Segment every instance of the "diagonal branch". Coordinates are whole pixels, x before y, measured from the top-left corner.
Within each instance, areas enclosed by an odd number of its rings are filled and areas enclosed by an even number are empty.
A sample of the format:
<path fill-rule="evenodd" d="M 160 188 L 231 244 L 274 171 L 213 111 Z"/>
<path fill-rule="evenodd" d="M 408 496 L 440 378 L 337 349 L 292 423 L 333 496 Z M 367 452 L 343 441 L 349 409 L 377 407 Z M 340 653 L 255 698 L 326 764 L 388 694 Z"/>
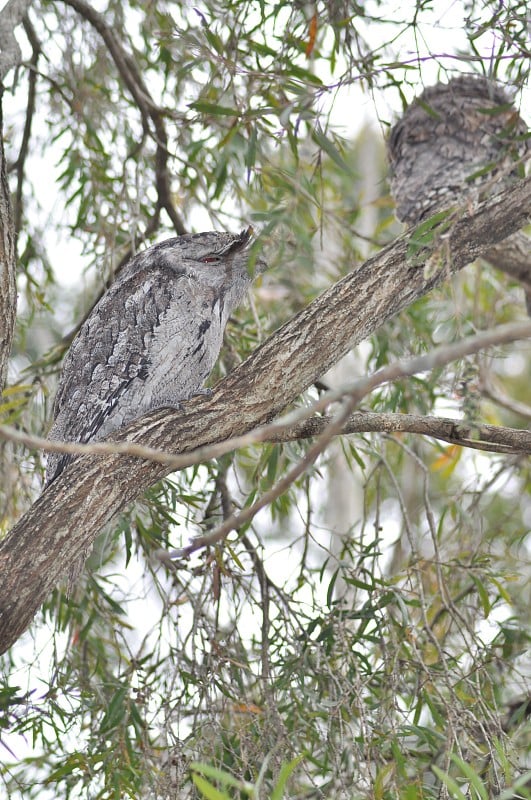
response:
<path fill-rule="evenodd" d="M 0 438 L 36 450 L 74 455 L 108 455 L 119 454 L 155 462 L 175 471 L 220 457 L 228 453 L 259 443 L 282 443 L 318 437 L 333 420 L 329 415 L 316 416 L 315 405 L 300 408 L 271 423 L 255 428 L 247 433 L 227 439 L 219 443 L 209 444 L 180 455 L 129 441 L 110 441 L 86 443 L 62 442 L 27 433 L 14 427 L 0 424 Z M 340 434 L 369 433 L 413 433 L 428 436 L 464 447 L 505 454 L 531 454 L 531 434 L 529 430 L 458 419 L 400 413 L 376 412 L 363 410 L 350 414 Z"/>
<path fill-rule="evenodd" d="M 133 58 L 127 53 L 115 31 L 106 21 L 104 16 L 83 0 L 62 0 L 93 26 L 105 43 L 121 77 L 125 85 L 139 109 L 145 130 L 150 131 L 150 122 L 153 127 L 152 137 L 156 144 L 155 167 L 158 198 L 157 209 L 165 209 L 177 234 L 186 234 L 186 228 L 172 201 L 171 184 L 168 169 L 168 139 L 164 121 L 164 112 L 154 101 Z"/>
<path fill-rule="evenodd" d="M 404 235 L 335 284 L 268 338 L 252 355 L 217 386 L 210 398 L 197 398 L 188 404 L 186 413 L 161 409 L 131 424 L 117 439 L 130 439 L 159 449 L 184 452 L 243 433 L 274 418 L 355 344 L 366 338 L 386 321 L 486 251 L 488 247 L 524 227 L 531 215 L 531 178 L 527 178 L 479 206 L 473 214 L 463 214 L 444 235 L 445 241 L 408 257 L 411 235 Z M 71 464 L 47 489 L 0 544 L 0 651 L 5 651 L 27 627 L 39 606 L 75 559 L 83 553 L 106 523 L 170 470 L 162 465 L 118 455 L 82 457 Z"/>
<path fill-rule="evenodd" d="M 317 440 L 301 460 L 274 486 L 251 505 L 225 519 L 221 525 L 209 534 L 195 538 L 190 544 L 168 555 L 172 558 L 185 558 L 199 549 L 220 542 L 233 530 L 238 530 L 245 524 L 253 519 L 259 511 L 281 496 L 316 460 L 324 451 L 333 436 L 343 431 L 348 421 L 352 408 L 359 404 L 363 397 L 382 384 L 443 366 L 465 356 L 478 352 L 487 347 L 513 341 L 520 338 L 531 337 L 531 322 L 518 325 L 508 325 L 470 337 L 454 344 L 441 346 L 422 356 L 389 365 L 379 370 L 373 375 L 356 381 L 349 390 L 342 407 L 336 415 L 322 430 Z"/>

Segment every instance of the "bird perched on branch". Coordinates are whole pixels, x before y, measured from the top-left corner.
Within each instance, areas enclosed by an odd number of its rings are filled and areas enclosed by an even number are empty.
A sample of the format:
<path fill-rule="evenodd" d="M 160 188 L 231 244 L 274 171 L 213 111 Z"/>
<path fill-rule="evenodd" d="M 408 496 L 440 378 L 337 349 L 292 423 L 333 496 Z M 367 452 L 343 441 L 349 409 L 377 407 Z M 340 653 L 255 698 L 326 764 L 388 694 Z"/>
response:
<path fill-rule="evenodd" d="M 511 97 L 503 88 L 480 76 L 460 75 L 446 84 L 440 83 L 426 89 L 408 108 L 392 128 L 388 142 L 388 154 L 391 166 L 391 191 L 396 203 L 397 217 L 408 224 L 416 224 L 441 209 L 487 193 L 494 193 L 519 177 L 523 161 L 529 153 L 528 127 L 512 103 Z"/>
<path fill-rule="evenodd" d="M 444 84 L 440 83 L 426 89 L 408 108 L 392 128 L 388 142 L 388 152 L 391 168 L 391 192 L 395 200 L 397 218 L 409 225 L 416 225 L 441 210 L 466 203 L 473 206 L 477 201 L 493 195 L 523 176 L 525 164 L 531 156 L 531 148 L 528 127 L 505 89 L 481 76 L 461 75 Z M 521 231 L 483 253 L 483 258 L 518 281 L 524 290 L 528 312 L 531 317 L 530 239 Z"/>
<path fill-rule="evenodd" d="M 253 233 L 251 227 L 238 234 L 210 232 L 178 236 L 155 245 L 133 258 L 123 269 L 115 282 L 96 305 L 80 329 L 65 358 L 54 406 L 54 421 L 48 437 L 57 440 L 84 442 L 105 439 L 113 432 L 151 410 L 162 407 L 179 407 L 180 403 L 199 393 L 219 354 L 225 327 L 230 315 L 242 300 L 253 279 L 249 272 L 249 247 Z M 73 457 L 53 452 L 47 459 L 46 484 L 51 483 Z M 265 270 L 265 263 L 259 258 L 255 264 L 257 273 Z"/>

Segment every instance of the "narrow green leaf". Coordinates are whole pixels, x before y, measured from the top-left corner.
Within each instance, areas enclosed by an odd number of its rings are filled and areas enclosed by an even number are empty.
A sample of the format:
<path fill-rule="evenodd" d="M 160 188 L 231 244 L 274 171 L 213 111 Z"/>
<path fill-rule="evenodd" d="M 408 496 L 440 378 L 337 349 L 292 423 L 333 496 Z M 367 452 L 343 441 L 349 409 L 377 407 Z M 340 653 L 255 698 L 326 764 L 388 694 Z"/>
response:
<path fill-rule="evenodd" d="M 248 784 L 236 778 L 231 774 L 212 765 L 200 762 L 192 762 L 190 769 L 196 773 L 200 773 L 216 780 L 225 786 L 230 786 L 242 791 L 248 791 L 253 788 L 251 784 Z"/>
<path fill-rule="evenodd" d="M 193 773 L 192 775 L 192 779 L 196 787 L 207 800 L 230 800 L 230 796 L 223 792 L 221 792 L 208 781 L 197 774 Z"/>
<path fill-rule="evenodd" d="M 326 601 L 329 608 L 333 605 L 333 593 L 339 572 L 339 567 L 333 574 L 329 583 L 327 591 L 327 597 Z"/>
<path fill-rule="evenodd" d="M 320 127 L 316 126 L 312 132 L 312 137 L 317 144 L 321 147 L 340 168 L 340 169 L 348 174 L 352 174 L 352 169 L 343 158 L 339 151 L 329 138 L 324 133 Z"/>
<path fill-rule="evenodd" d="M 245 165 L 248 171 L 249 171 L 254 167 L 256 159 L 257 141 L 257 126 L 252 124 L 249 137 L 247 150 L 245 156 Z"/>
<path fill-rule="evenodd" d="M 515 800 L 518 796 L 517 792 L 521 789 L 526 793 L 521 795 L 522 800 L 528 797 L 528 791 L 531 780 L 531 771 L 527 771 L 521 775 L 513 782 L 512 786 L 508 787 L 505 791 L 500 794 L 497 800 Z"/>
<path fill-rule="evenodd" d="M 283 765 L 280 770 L 278 779 L 272 792 L 269 800 L 283 800 L 285 789 L 288 781 L 291 776 L 304 757 L 305 755 L 301 754 L 288 763 Z"/>
<path fill-rule="evenodd" d="M 225 550 L 229 552 L 234 562 L 235 562 L 239 569 L 244 570 L 244 567 L 241 561 L 229 542 L 225 541 L 223 546 Z"/>
<path fill-rule="evenodd" d="M 421 99 L 417 98 L 415 103 L 423 109 L 427 114 L 435 119 L 440 119 L 441 115 L 433 108 L 427 103 Z"/>
<path fill-rule="evenodd" d="M 27 398 L 23 396 L 0 404 L 0 414 L 4 414 L 8 412 L 19 408 L 27 403 Z"/>
<path fill-rule="evenodd" d="M 375 777 L 373 785 L 373 794 L 375 800 L 383 800 L 387 778 L 392 773 L 395 768 L 395 764 L 391 761 L 378 770 Z"/>
<path fill-rule="evenodd" d="M 425 241 L 425 234 L 430 233 L 452 213 L 453 209 L 448 208 L 434 214 L 417 226 L 411 234 L 411 238 L 417 240 Z M 428 242 L 431 239 L 427 239 Z"/>
<path fill-rule="evenodd" d="M 500 582 L 500 581 L 491 576 L 490 575 L 490 580 L 496 587 L 502 599 L 509 604 L 511 604 L 512 600 L 509 594 L 505 588 Z"/>
<path fill-rule="evenodd" d="M 492 173 L 496 166 L 496 161 L 490 162 L 484 165 L 479 169 L 476 170 L 465 177 L 465 182 L 470 183 L 476 179 L 484 175 Z"/>
<path fill-rule="evenodd" d="M 267 483 L 269 486 L 273 484 L 277 475 L 279 464 L 280 447 L 274 444 L 270 449 L 270 454 L 267 460 L 267 470 L 266 468 Z"/>
<path fill-rule="evenodd" d="M 32 384 L 20 384 L 20 383 L 6 388 L 1 392 L 1 397 L 8 397 L 12 395 L 16 395 L 22 393 L 26 393 L 32 391 L 34 387 Z"/>
<path fill-rule="evenodd" d="M 512 111 L 514 113 L 513 103 L 509 102 L 498 105 L 494 107 L 485 107 L 476 109 L 478 113 L 483 114 L 489 116 L 494 116 L 507 113 Z"/>
<path fill-rule="evenodd" d="M 108 731 L 118 726 L 125 716 L 126 710 L 125 699 L 128 692 L 128 687 L 121 687 L 113 696 L 105 713 L 100 726 L 100 733 Z"/>
<path fill-rule="evenodd" d="M 70 775 L 76 770 L 86 771 L 87 765 L 87 759 L 82 753 L 73 753 L 67 757 L 63 764 L 52 772 L 45 780 L 44 783 L 47 784 L 53 783 L 58 781 L 65 776 Z"/>
<path fill-rule="evenodd" d="M 422 250 L 429 247 L 434 241 L 436 237 L 448 229 L 451 223 L 451 218 L 454 208 L 448 208 L 431 216 L 415 228 L 411 234 L 407 248 L 406 258 L 414 258 Z"/>
<path fill-rule="evenodd" d="M 432 765 L 432 770 L 434 773 L 442 782 L 447 788 L 455 800 L 467 800 L 466 796 L 461 790 L 456 781 L 435 765 Z"/>
<path fill-rule="evenodd" d="M 481 800 L 488 800 L 488 794 L 485 788 L 483 780 L 479 777 L 473 768 L 466 762 L 461 759 L 456 755 L 452 753 L 451 759 L 456 766 L 460 769 L 463 774 L 468 780 L 475 790 Z"/>
<path fill-rule="evenodd" d="M 365 590 L 370 592 L 374 591 L 374 584 L 370 584 L 356 578 L 350 577 L 345 577 L 344 579 L 346 583 L 353 585 L 357 588 Z"/>
<path fill-rule="evenodd" d="M 473 575 L 472 574 L 472 579 L 476 588 L 481 604 L 485 619 L 489 616 L 492 606 L 488 593 L 480 579 Z"/>
<path fill-rule="evenodd" d="M 205 26 L 204 31 L 207 39 L 215 51 L 219 54 L 224 54 L 225 46 L 219 35 L 210 29 Z"/>
<path fill-rule="evenodd" d="M 224 116 L 239 116 L 239 112 L 235 109 L 230 108 L 202 101 L 197 101 L 190 104 L 189 107 L 200 112 L 210 114 Z"/>

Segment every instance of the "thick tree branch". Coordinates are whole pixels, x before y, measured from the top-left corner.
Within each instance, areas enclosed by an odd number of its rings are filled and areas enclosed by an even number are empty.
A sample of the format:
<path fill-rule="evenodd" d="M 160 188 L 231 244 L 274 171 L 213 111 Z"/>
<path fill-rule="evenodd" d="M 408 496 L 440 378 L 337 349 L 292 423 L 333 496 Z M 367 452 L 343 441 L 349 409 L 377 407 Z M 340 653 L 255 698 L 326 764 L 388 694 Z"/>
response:
<path fill-rule="evenodd" d="M 439 242 L 437 258 L 433 250 L 417 252 L 412 260 L 409 255 L 410 235 L 403 236 L 334 285 L 272 335 L 259 349 L 216 387 L 211 398 L 197 398 L 187 404 L 187 412 L 159 410 L 133 423 L 119 435 L 159 449 L 183 452 L 245 432 L 274 418 L 355 344 L 364 339 L 394 315 L 485 252 L 487 248 L 523 227 L 531 217 L 531 177 L 479 206 L 473 215 L 462 214 Z M 105 524 L 150 485 L 169 472 L 167 467 L 118 455 L 83 457 L 71 464 L 35 503 L 0 544 L 0 651 L 5 651 L 29 625 L 37 609 L 66 570 L 85 550 Z"/>
<path fill-rule="evenodd" d="M 343 431 L 350 417 L 350 411 L 373 389 L 385 383 L 443 366 L 459 358 L 478 352 L 485 347 L 508 342 L 524 337 L 531 337 L 531 323 L 518 325 L 510 325 L 482 333 L 453 344 L 441 346 L 422 356 L 389 365 L 379 370 L 374 375 L 357 380 L 345 393 L 345 402 L 338 412 L 322 430 L 317 440 L 301 460 L 292 467 L 274 486 L 251 505 L 225 519 L 219 527 L 206 535 L 198 537 L 185 547 L 168 555 L 172 558 L 187 557 L 198 549 L 220 542 L 233 530 L 237 530 L 253 519 L 258 512 L 281 496 L 316 460 L 323 452 L 333 436 Z"/>
<path fill-rule="evenodd" d="M 119 454 L 151 461 L 165 466 L 173 471 L 214 459 L 230 452 L 259 443 L 280 443 L 307 439 L 319 436 L 332 421 L 331 415 L 313 416 L 311 407 L 305 408 L 301 420 L 292 424 L 269 424 L 255 428 L 248 433 L 196 449 L 182 456 L 130 442 L 96 442 L 88 444 L 61 442 L 30 434 L 6 425 L 0 425 L 0 438 L 25 446 L 29 449 L 80 455 L 104 455 Z M 531 432 L 527 430 L 447 418 L 397 413 L 358 411 L 349 416 L 340 434 L 369 433 L 413 433 L 428 436 L 464 447 L 497 453 L 531 455 Z"/>

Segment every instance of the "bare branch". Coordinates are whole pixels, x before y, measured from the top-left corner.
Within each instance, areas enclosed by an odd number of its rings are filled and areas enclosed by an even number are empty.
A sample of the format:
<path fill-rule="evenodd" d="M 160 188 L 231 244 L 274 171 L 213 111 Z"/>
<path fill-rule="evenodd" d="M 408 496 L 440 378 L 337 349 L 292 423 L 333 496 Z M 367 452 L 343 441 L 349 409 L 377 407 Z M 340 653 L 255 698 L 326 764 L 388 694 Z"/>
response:
<path fill-rule="evenodd" d="M 167 466 L 173 471 L 212 460 L 230 452 L 259 443 L 279 443 L 313 438 L 321 434 L 332 421 L 332 416 L 312 416 L 307 413 L 313 409 L 304 407 L 302 419 L 294 424 L 276 423 L 258 427 L 244 435 L 230 438 L 222 442 L 198 448 L 184 455 L 176 455 L 169 452 L 130 442 L 96 442 L 87 444 L 55 441 L 21 431 L 6 425 L 0 425 L 0 438 L 25 446 L 31 450 L 39 450 L 77 455 L 109 455 L 114 454 L 138 458 Z M 531 454 L 531 431 L 483 423 L 475 423 L 448 418 L 397 413 L 373 412 L 363 410 L 350 415 L 339 434 L 344 435 L 359 433 L 413 433 L 428 436 L 464 447 L 503 454 Z"/>
<path fill-rule="evenodd" d="M 411 433 L 427 436 L 464 447 L 502 454 L 531 454 L 531 432 L 525 429 L 516 429 L 482 423 L 478 424 L 447 418 L 394 413 L 377 413 L 360 411 L 350 416 L 343 430 L 343 434 L 376 432 L 387 433 Z M 311 418 L 306 429 L 308 435 L 317 435 L 325 426 L 330 419 L 326 418 Z M 309 433 L 315 422 L 315 433 Z M 294 438 L 303 438 L 294 436 L 299 431 L 293 429 Z M 300 428 L 305 429 L 304 423 Z"/>
<path fill-rule="evenodd" d="M 185 413 L 163 409 L 136 421 L 117 436 L 159 449 L 182 453 L 241 434 L 273 419 L 354 345 L 368 336 L 384 322 L 483 253 L 489 247 L 520 229 L 531 217 L 531 178 L 527 178 L 478 206 L 474 214 L 463 214 L 445 234 L 444 242 L 410 256 L 410 236 L 406 234 L 339 281 L 279 329 L 217 386 L 210 398 L 195 398 Z M 150 485 L 172 470 L 164 465 L 114 454 L 103 457 L 87 456 L 74 461 L 45 491 L 0 544 L 0 650 L 5 651 L 27 627 L 41 603 L 72 563 L 80 557 L 106 523 Z"/>
<path fill-rule="evenodd" d="M 186 234 L 186 228 L 172 201 L 171 184 L 168 171 L 168 139 L 164 122 L 164 112 L 154 101 L 132 56 L 126 52 L 122 43 L 112 27 L 108 25 L 103 16 L 83 0 L 62 0 L 93 26 L 103 39 L 125 85 L 139 108 L 145 130 L 150 131 L 150 122 L 154 129 L 151 133 L 156 145 L 156 180 L 158 196 L 158 208 L 166 211 L 177 234 Z"/>
<path fill-rule="evenodd" d="M 531 336 L 531 323 L 514 323 L 484 332 L 457 343 L 440 347 L 423 356 L 398 362 L 383 368 L 373 375 L 324 394 L 314 404 L 298 408 L 270 423 L 256 428 L 245 434 L 196 449 L 184 455 L 178 455 L 132 442 L 61 442 L 26 433 L 6 425 L 0 425 L 0 437 L 38 450 L 76 455 L 100 455 L 119 454 L 143 459 L 164 465 L 173 470 L 177 470 L 213 459 L 250 445 L 265 442 L 283 442 L 318 436 L 332 423 L 332 416 L 313 416 L 333 403 L 352 395 L 356 403 L 379 386 L 450 362 L 493 345 L 505 343 Z M 531 453 L 531 433 L 521 430 L 489 425 L 481 425 L 449 419 L 401 414 L 376 414 L 364 411 L 351 416 L 338 433 L 407 431 L 431 436 L 472 448 L 509 453 Z"/>
<path fill-rule="evenodd" d="M 332 416 L 314 416 L 329 405 L 349 395 L 355 395 L 357 402 L 376 387 L 433 368 L 440 357 L 447 363 L 495 344 L 505 343 L 531 335 L 531 323 L 504 325 L 450 346 L 443 346 L 426 355 L 387 366 L 372 376 L 323 394 L 319 400 L 308 406 L 298 408 L 270 423 L 256 428 L 245 434 L 199 448 L 183 455 L 176 455 L 169 452 L 127 441 L 115 442 L 111 441 L 87 443 L 61 442 L 30 434 L 6 425 L 0 425 L 0 438 L 24 445 L 30 449 L 77 455 L 102 455 L 117 454 L 139 458 L 164 465 L 174 471 L 217 458 L 241 448 L 264 442 L 286 442 L 319 436 L 332 422 Z M 501 453 L 531 453 L 531 431 L 436 417 L 361 411 L 350 416 L 339 433 L 344 434 L 367 432 L 406 432 L 423 434 L 467 447 Z"/>

